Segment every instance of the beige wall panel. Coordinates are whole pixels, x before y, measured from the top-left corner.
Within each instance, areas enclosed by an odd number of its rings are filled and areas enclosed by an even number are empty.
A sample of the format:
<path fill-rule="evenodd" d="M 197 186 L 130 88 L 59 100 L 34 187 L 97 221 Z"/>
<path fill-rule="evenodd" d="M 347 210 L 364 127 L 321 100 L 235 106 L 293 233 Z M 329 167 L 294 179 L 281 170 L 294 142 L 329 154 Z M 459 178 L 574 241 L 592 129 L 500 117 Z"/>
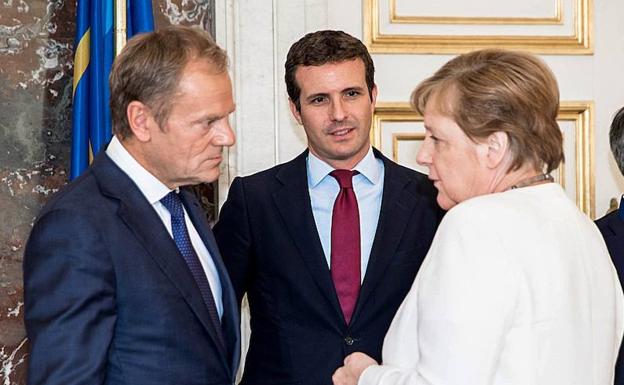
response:
<path fill-rule="evenodd" d="M 363 37 L 373 52 L 444 53 L 466 52 L 477 47 L 504 47 L 529 50 L 541 53 L 574 54 L 590 54 L 592 50 L 592 21 L 593 0 L 548 0 L 544 1 L 530 0 L 525 2 L 486 0 L 477 0 L 473 2 L 463 2 L 459 0 L 447 0 L 423 3 L 418 6 L 417 2 L 405 0 L 363 0 L 361 6 L 364 19 Z"/>
<path fill-rule="evenodd" d="M 469 1 L 455 0 L 441 0 L 437 1 L 419 0 L 387 0 L 390 18 L 394 22 L 423 22 L 438 21 L 425 18 L 432 17 L 442 19 L 449 17 L 460 19 L 469 19 L 473 21 L 477 19 L 492 21 L 498 20 L 556 24 L 561 22 L 561 13 L 562 3 L 566 0 L 527 0 L 523 1 L 507 0 L 494 1 L 488 0 L 473 0 Z"/>

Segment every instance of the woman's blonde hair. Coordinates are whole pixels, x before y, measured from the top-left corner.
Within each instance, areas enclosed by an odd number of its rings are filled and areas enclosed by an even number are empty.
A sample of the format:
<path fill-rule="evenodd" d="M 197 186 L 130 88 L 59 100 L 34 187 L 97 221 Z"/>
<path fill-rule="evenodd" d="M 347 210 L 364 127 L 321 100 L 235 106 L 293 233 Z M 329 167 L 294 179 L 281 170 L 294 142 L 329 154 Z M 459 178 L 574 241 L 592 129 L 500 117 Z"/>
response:
<path fill-rule="evenodd" d="M 556 80 L 550 69 L 537 57 L 527 53 L 495 49 L 484 49 L 460 55 L 449 61 L 432 76 L 420 83 L 412 93 L 411 102 L 414 109 L 423 115 L 427 103 L 435 97 L 437 111 L 452 118 L 472 141 L 486 138 L 492 133 L 501 131 L 508 135 L 513 160 L 509 170 L 515 170 L 529 162 L 537 169 L 549 172 L 557 168 L 563 160 L 563 137 L 557 122 L 559 106 L 559 92 Z"/>

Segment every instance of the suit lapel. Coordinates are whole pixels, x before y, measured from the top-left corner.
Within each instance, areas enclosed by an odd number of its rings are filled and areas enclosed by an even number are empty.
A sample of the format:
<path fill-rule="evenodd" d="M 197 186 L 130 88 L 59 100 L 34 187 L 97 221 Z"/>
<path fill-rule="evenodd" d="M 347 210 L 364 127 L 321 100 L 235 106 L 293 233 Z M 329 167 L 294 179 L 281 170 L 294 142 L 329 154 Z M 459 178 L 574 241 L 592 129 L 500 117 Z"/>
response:
<path fill-rule="evenodd" d="M 413 181 L 399 170 L 401 169 L 391 162 L 374 148 L 375 156 L 382 159 L 384 163 L 384 183 L 380 213 L 375 237 L 366 271 L 352 320 L 352 324 L 357 318 L 366 301 L 379 282 L 392 259 L 407 227 L 408 222 L 417 203 L 418 198 L 408 191 L 407 186 Z"/>
<path fill-rule="evenodd" d="M 304 262 L 314 279 L 319 289 L 330 303 L 340 317 L 343 317 L 328 266 L 325 259 L 312 211 L 307 181 L 307 171 L 306 164 L 307 150 L 294 160 L 284 165 L 278 173 L 276 177 L 284 186 L 273 194 L 273 200 L 285 224 L 286 229 L 294 241 Z"/>
<path fill-rule="evenodd" d="M 613 263 L 616 267 L 620 282 L 624 283 L 624 223 L 617 212 L 610 214 L 607 224 L 610 231 L 612 231 L 612 234 L 604 234 L 604 239 Z"/>
<path fill-rule="evenodd" d="M 618 211 L 614 211 L 616 212 L 610 216 L 608 223 L 608 225 L 614 236 L 619 237 L 623 237 L 624 235 L 624 222 L 620 217 Z"/>
<path fill-rule="evenodd" d="M 189 216 L 210 254 L 218 272 L 222 290 L 223 311 L 222 322 L 222 327 L 225 339 L 228 344 L 227 348 L 233 351 L 228 351 L 228 355 L 223 354 L 223 357 L 229 357 L 229 366 L 231 369 L 231 375 L 235 377 L 240 357 L 240 319 L 234 290 L 217 246 L 215 239 L 205 215 L 193 193 L 182 188 L 180 195 Z"/>
<path fill-rule="evenodd" d="M 102 193 L 120 201 L 118 215 L 130 229 L 149 254 L 172 283 L 181 293 L 184 299 L 208 332 L 216 347 L 223 353 L 224 363 L 229 369 L 229 365 L 225 360 L 226 355 L 217 339 L 215 327 L 213 326 L 199 290 L 185 262 L 158 215 L 131 179 L 102 152 L 94 161 L 92 169 L 99 182 Z"/>

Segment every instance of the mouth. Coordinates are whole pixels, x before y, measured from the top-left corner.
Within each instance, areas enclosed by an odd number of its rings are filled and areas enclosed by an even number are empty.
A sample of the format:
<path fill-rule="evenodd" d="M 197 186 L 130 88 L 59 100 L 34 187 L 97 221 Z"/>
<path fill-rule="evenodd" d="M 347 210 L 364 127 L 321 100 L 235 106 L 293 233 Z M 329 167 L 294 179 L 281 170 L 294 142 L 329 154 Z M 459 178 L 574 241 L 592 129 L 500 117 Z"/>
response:
<path fill-rule="evenodd" d="M 217 155 L 216 155 L 207 159 L 208 162 L 212 162 L 221 163 L 223 158 L 221 154 Z"/>
<path fill-rule="evenodd" d="M 350 127 L 352 128 L 343 128 L 331 131 L 330 133 L 329 131 L 329 135 L 336 137 L 344 137 L 356 129 L 354 128 Z"/>

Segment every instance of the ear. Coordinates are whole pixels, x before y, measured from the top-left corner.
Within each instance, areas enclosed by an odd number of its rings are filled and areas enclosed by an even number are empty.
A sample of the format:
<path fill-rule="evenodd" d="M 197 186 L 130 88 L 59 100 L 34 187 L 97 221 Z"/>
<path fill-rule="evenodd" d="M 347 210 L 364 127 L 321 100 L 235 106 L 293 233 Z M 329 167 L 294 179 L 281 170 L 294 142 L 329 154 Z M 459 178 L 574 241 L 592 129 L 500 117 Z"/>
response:
<path fill-rule="evenodd" d="M 501 131 L 497 131 L 489 135 L 485 143 L 484 143 L 487 149 L 486 162 L 487 167 L 493 169 L 499 167 L 504 161 L 508 154 L 509 150 L 509 138 L 506 133 Z"/>
<path fill-rule="evenodd" d="M 371 103 L 373 108 L 373 110 L 376 103 L 376 99 L 378 94 L 378 89 L 376 85 L 375 84 L 371 90 Z"/>
<path fill-rule="evenodd" d="M 291 112 L 292 113 L 294 117 L 300 125 L 303 125 L 300 112 L 294 102 L 289 98 L 289 105 Z"/>
<path fill-rule="evenodd" d="M 135 138 L 141 142 L 146 142 L 150 140 L 151 136 L 150 129 L 155 123 L 150 110 L 146 105 L 138 101 L 133 101 L 128 104 L 127 111 L 127 118 L 131 129 Z"/>

